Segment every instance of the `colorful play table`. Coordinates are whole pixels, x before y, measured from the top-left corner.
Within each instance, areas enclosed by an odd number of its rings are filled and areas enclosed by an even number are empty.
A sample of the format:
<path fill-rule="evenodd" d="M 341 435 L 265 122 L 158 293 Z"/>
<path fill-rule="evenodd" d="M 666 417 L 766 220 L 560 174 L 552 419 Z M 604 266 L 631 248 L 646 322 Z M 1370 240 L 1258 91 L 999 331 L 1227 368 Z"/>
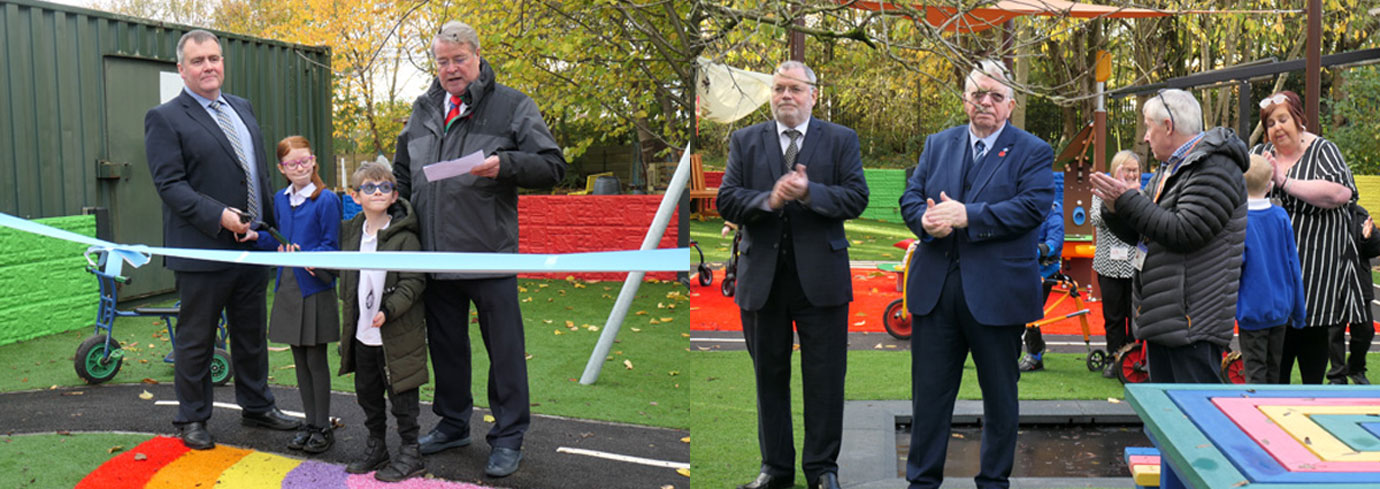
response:
<path fill-rule="evenodd" d="M 1199 489 L 1355 489 L 1380 487 L 1380 386 L 1328 386 L 1193 384 L 1127 384 L 1127 398 L 1144 423 L 1146 433 L 1160 450 L 1164 464 L 1161 482 L 1162 488 L 1187 487 Z"/>

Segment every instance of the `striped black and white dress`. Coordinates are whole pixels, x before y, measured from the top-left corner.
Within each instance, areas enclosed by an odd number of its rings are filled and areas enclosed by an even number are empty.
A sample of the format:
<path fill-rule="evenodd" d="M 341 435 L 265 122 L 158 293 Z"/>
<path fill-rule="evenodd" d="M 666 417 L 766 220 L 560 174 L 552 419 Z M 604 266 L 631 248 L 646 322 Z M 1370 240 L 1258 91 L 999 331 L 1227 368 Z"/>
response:
<path fill-rule="evenodd" d="M 1269 196 L 1278 201 L 1290 216 L 1295 233 L 1302 273 L 1308 326 L 1328 326 L 1362 321 L 1365 306 L 1355 268 L 1355 260 L 1345 258 L 1356 255 L 1354 242 L 1348 229 L 1351 222 L 1346 206 L 1330 209 L 1318 208 L 1275 187 Z M 1344 185 L 1352 191 L 1351 201 L 1356 202 L 1357 192 L 1352 175 L 1335 144 L 1319 136 L 1307 147 L 1297 163 L 1288 171 L 1287 178 L 1299 180 L 1326 180 Z M 1252 148 L 1252 154 L 1262 154 L 1274 149 L 1270 142 Z"/>

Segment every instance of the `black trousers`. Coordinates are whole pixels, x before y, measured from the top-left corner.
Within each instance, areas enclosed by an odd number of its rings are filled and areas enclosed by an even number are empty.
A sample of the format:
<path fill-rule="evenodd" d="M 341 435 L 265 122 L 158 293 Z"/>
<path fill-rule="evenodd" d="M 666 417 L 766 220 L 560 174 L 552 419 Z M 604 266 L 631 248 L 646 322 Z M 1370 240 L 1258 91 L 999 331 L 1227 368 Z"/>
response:
<path fill-rule="evenodd" d="M 763 472 L 794 479 L 795 456 L 790 394 L 791 363 L 795 332 L 800 339 L 804 434 L 801 462 L 808 483 L 813 485 L 823 473 L 838 473 L 837 460 L 841 446 L 847 349 L 848 305 L 815 307 L 806 300 L 792 259 L 781 259 L 778 263 L 770 294 L 762 309 L 755 311 L 741 310 L 741 317 L 746 344 L 754 365 L 758 411 L 758 434 Z"/>
<path fill-rule="evenodd" d="M 1374 323 L 1368 320 L 1363 323 L 1351 324 L 1350 329 L 1349 356 L 1347 360 L 1348 375 L 1366 375 L 1366 356 L 1370 348 L 1375 335 Z"/>
<path fill-rule="evenodd" d="M 392 410 L 397 426 L 402 445 L 416 445 L 419 437 L 419 389 L 414 388 L 403 392 L 395 392 L 387 381 L 385 357 L 382 346 L 369 346 L 352 339 L 347 339 L 354 342 L 353 348 L 355 359 L 356 373 L 354 382 L 358 403 L 366 415 L 365 425 L 371 438 L 385 439 L 387 424 L 386 416 L 385 393 L 392 404 Z"/>
<path fill-rule="evenodd" d="M 1330 367 L 1326 374 L 1328 382 L 1346 383 L 1347 376 L 1355 374 L 1365 375 L 1366 367 L 1366 356 L 1374 337 L 1374 324 L 1368 321 L 1361 323 L 1353 323 L 1347 327 L 1329 328 L 1328 346 Z M 1346 337 L 1346 329 L 1350 329 L 1350 341 Z"/>
<path fill-rule="evenodd" d="M 1331 328 L 1343 328 L 1343 324 L 1334 326 L 1309 326 L 1302 328 L 1288 328 L 1286 332 L 1282 359 L 1280 365 L 1279 381 L 1283 384 L 1291 384 L 1292 370 L 1297 359 L 1302 384 L 1319 384 L 1323 382 L 1328 360 L 1328 340 Z"/>
<path fill-rule="evenodd" d="M 1101 294 L 1106 346 L 1109 354 L 1114 354 L 1128 343 L 1135 340 L 1131 329 L 1132 296 L 1132 282 L 1130 278 L 1116 278 L 1099 275 L 1098 282 Z"/>
<path fill-rule="evenodd" d="M 433 412 L 443 419 L 436 428 L 451 436 L 468 434 L 473 407 L 471 347 L 469 333 L 469 306 L 472 301 L 478 312 L 478 322 L 490 363 L 487 386 L 489 403 L 496 422 L 485 438 L 490 446 L 520 450 L 530 422 L 530 400 L 525 353 L 525 338 L 517 292 L 516 276 L 487 279 L 452 280 L 429 280 L 425 293 L 428 341 L 436 383 Z"/>
<path fill-rule="evenodd" d="M 1199 341 L 1182 347 L 1170 347 L 1147 341 L 1146 345 L 1150 374 L 1150 382 L 1157 383 L 1221 383 L 1220 368 L 1224 348 L 1205 341 Z"/>
<path fill-rule="evenodd" d="M 1025 328 L 1024 339 L 1027 352 L 1032 355 L 1041 355 L 1046 348 L 1046 344 L 1042 337 L 1042 333 L 1039 327 L 1033 327 L 1031 328 Z M 1047 279 L 1042 282 L 1042 304 L 1042 309 L 1048 301 L 1048 297 L 1056 282 Z"/>
<path fill-rule="evenodd" d="M 1243 373 L 1247 383 L 1258 384 L 1279 384 L 1280 363 L 1283 353 L 1283 346 L 1288 324 L 1256 330 L 1241 329 L 1239 333 L 1239 342 L 1243 363 Z"/>
<path fill-rule="evenodd" d="M 209 272 L 174 272 L 181 307 L 175 332 L 175 390 L 180 404 L 173 424 L 207 421 L 211 417 L 213 394 L 209 368 L 213 355 L 218 323 L 222 310 L 226 311 L 229 345 L 234 373 L 234 386 L 237 402 L 245 412 L 258 413 L 275 408 L 275 399 L 267 387 L 268 364 L 266 330 L 267 315 L 266 294 L 270 268 L 254 266 L 234 265 L 225 270 Z"/>
<path fill-rule="evenodd" d="M 951 266 L 934 310 L 928 315 L 914 317 L 911 341 L 913 422 L 910 451 L 907 458 L 906 476 L 911 489 L 938 488 L 942 484 L 953 411 L 966 359 L 971 351 L 982 395 L 984 413 L 979 468 L 975 481 L 978 488 L 1009 488 L 1009 477 L 1014 464 L 1019 412 L 1018 399 L 1018 382 L 1020 375 L 1017 363 L 1011 360 L 1020 353 L 1023 325 L 986 325 L 978 323 L 969 310 L 963 291 L 959 269 Z"/>

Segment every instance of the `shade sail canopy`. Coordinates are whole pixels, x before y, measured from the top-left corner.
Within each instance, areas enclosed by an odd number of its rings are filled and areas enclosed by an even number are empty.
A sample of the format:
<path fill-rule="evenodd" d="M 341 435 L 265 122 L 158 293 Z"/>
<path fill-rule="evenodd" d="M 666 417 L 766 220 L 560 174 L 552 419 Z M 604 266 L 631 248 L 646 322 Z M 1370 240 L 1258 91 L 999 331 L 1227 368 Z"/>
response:
<path fill-rule="evenodd" d="M 956 7 L 915 4 L 908 5 L 889 2 L 854 0 L 837 0 L 841 4 L 870 11 L 893 12 L 909 17 L 922 12 L 926 23 L 953 32 L 977 32 L 1001 25 L 1007 21 L 1019 16 L 1030 15 L 1058 16 L 1082 18 L 1144 18 L 1170 16 L 1172 12 L 1150 9 L 1132 8 L 1081 3 L 1062 0 L 1003 0 L 991 5 L 963 11 Z"/>

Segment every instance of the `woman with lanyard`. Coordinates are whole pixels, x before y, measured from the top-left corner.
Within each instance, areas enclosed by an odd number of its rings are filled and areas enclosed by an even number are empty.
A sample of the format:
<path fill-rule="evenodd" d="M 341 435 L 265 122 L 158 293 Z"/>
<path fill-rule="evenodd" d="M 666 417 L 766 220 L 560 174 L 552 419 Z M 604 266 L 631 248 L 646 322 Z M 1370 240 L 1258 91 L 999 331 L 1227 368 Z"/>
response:
<path fill-rule="evenodd" d="M 1302 270 L 1307 318 L 1305 329 L 1287 329 L 1279 380 L 1288 385 L 1294 363 L 1297 358 L 1302 382 L 1306 384 L 1321 384 L 1327 368 L 1329 331 L 1361 320 L 1364 304 L 1353 260 L 1346 260 L 1346 256 L 1355 256 L 1354 243 L 1348 231 L 1350 218 L 1345 205 L 1356 200 L 1356 189 L 1351 173 L 1334 143 L 1308 131 L 1300 97 L 1292 91 L 1282 91 L 1261 101 L 1261 120 L 1269 140 L 1252 148 L 1252 154 L 1263 154 L 1274 166 L 1274 187 L 1269 197 L 1278 200 L 1290 216 L 1294 228 Z"/>

